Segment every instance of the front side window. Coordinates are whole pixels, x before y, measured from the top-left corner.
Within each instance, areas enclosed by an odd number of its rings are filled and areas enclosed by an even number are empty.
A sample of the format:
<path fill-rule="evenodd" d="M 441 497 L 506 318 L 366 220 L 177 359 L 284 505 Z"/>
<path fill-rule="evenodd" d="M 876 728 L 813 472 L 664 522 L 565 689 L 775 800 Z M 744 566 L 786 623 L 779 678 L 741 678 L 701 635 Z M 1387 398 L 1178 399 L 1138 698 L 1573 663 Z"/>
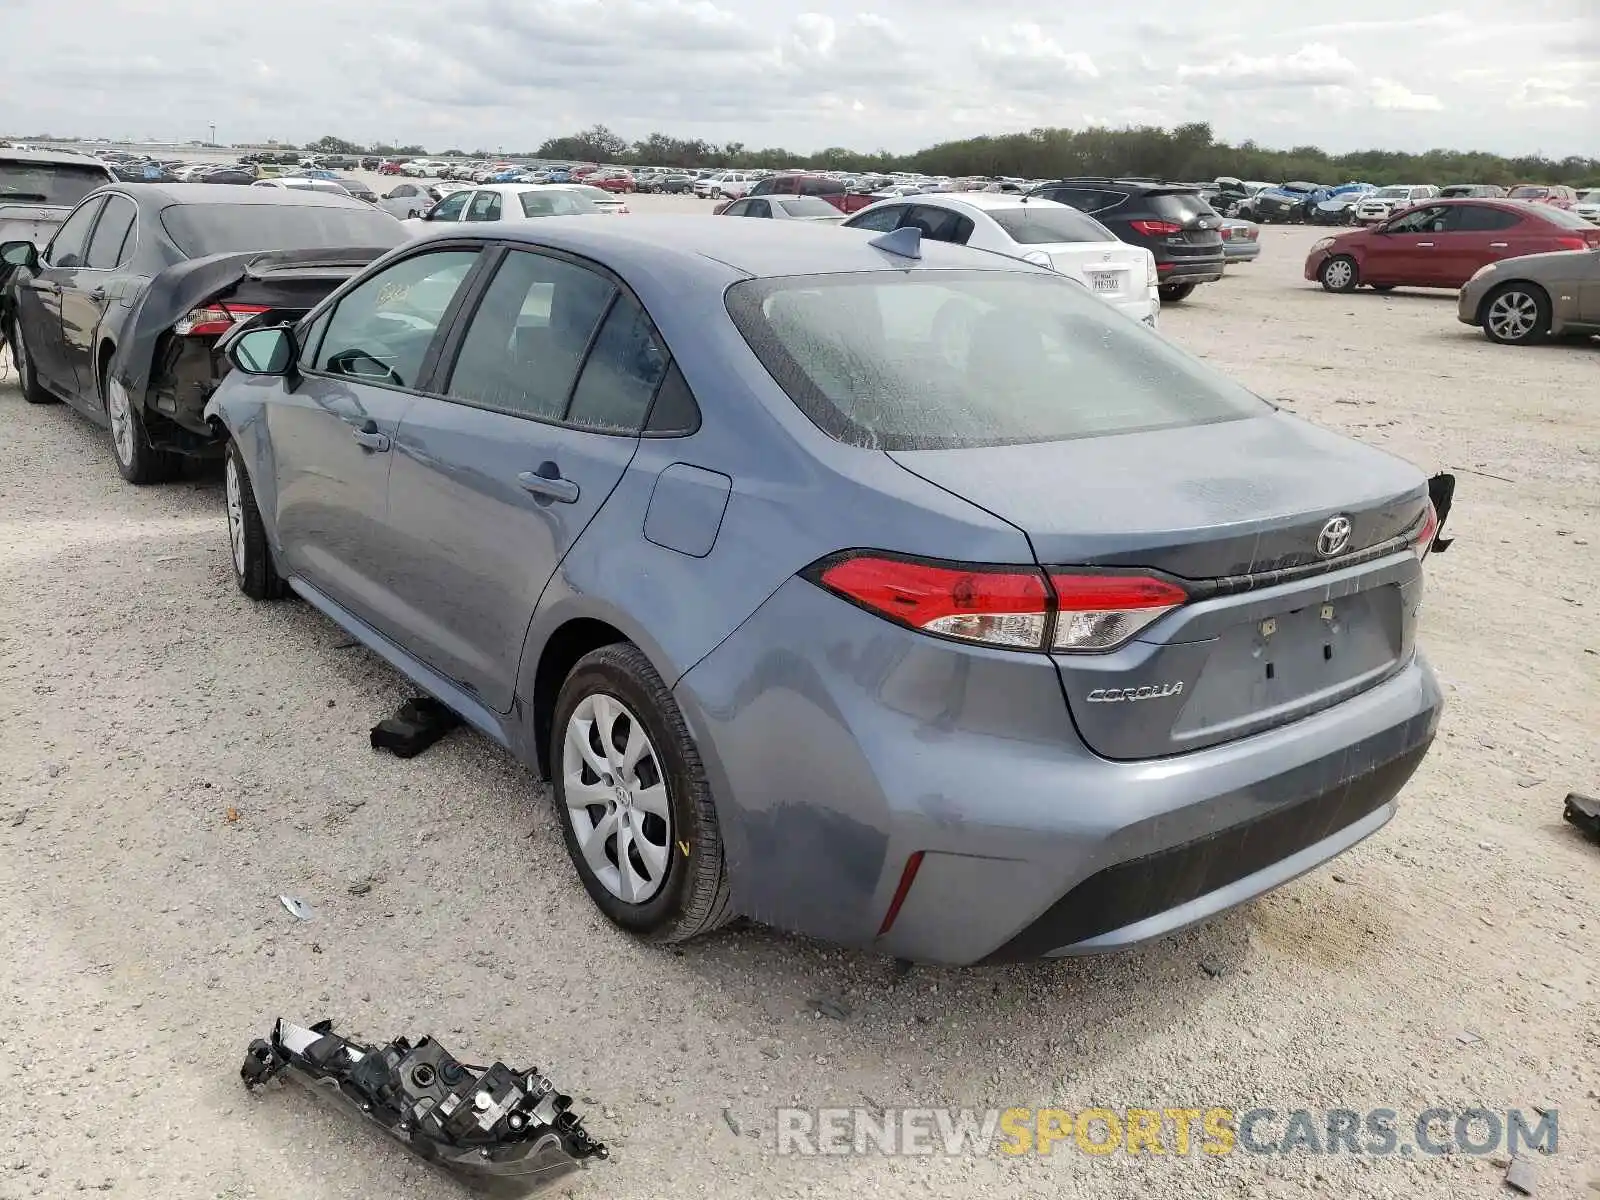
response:
<path fill-rule="evenodd" d="M 436 204 L 429 212 L 428 219 L 433 222 L 455 222 L 461 220 L 462 214 L 468 201 L 473 194 L 469 191 L 454 192 Z"/>
<path fill-rule="evenodd" d="M 723 210 L 723 215 L 728 216 L 741 217 L 750 215 L 749 209 L 751 202 L 744 200 L 738 200 Z"/>
<path fill-rule="evenodd" d="M 103 199 L 95 199 L 83 205 L 72 213 L 63 224 L 50 244 L 45 257 L 49 265 L 62 268 L 76 268 L 84 266 L 88 240 L 94 220 L 104 203 Z"/>
<path fill-rule="evenodd" d="M 1412 234 L 1442 232 L 1448 227 L 1449 211 L 1447 207 L 1435 205 L 1417 209 L 1407 213 L 1387 226 L 1390 232 Z"/>
<path fill-rule="evenodd" d="M 545 420 L 561 420 L 589 343 L 616 290 L 609 280 L 588 269 L 565 260 L 525 251 L 513 251 L 506 256 L 477 310 L 456 359 L 446 391 L 453 398 L 498 411 Z"/>
<path fill-rule="evenodd" d="M 750 347 L 789 398 L 824 432 L 847 444 L 883 450 L 935 449 L 1050 441 L 1239 419 L 1270 411 L 1261 400 L 1111 308 L 1068 279 L 1038 272 L 881 272 L 747 280 L 727 292 L 727 309 Z"/>
<path fill-rule="evenodd" d="M 934 240 L 964 245 L 973 231 L 974 225 L 970 219 L 953 210 L 925 205 L 918 205 L 911 208 L 909 215 L 903 224 L 918 229 L 922 236 Z"/>
<path fill-rule="evenodd" d="M 444 250 L 419 254 L 395 264 L 363 282 L 340 300 L 334 311 L 313 360 L 315 370 L 403 388 L 416 388 L 430 346 L 459 288 L 478 257 L 475 250 Z"/>

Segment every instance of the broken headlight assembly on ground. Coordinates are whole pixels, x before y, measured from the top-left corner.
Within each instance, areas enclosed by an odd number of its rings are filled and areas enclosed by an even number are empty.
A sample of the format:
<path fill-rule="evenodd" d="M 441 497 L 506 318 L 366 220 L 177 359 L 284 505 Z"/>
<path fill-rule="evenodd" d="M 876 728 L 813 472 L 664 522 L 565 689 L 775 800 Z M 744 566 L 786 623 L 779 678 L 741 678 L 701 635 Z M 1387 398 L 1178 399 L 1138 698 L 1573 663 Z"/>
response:
<path fill-rule="evenodd" d="M 268 1038 L 251 1042 L 240 1076 L 251 1090 L 285 1074 L 322 1096 L 365 1117 L 427 1161 L 479 1192 L 496 1195 L 526 1195 L 581 1167 L 588 1158 L 606 1159 L 607 1147 L 590 1137 L 567 1097 L 535 1069 L 515 1071 L 498 1062 L 486 1068 L 462 1064 L 429 1037 L 412 1044 L 402 1037 L 380 1048 L 358 1044 L 333 1033 L 331 1020 L 304 1028 L 279 1019 Z"/>

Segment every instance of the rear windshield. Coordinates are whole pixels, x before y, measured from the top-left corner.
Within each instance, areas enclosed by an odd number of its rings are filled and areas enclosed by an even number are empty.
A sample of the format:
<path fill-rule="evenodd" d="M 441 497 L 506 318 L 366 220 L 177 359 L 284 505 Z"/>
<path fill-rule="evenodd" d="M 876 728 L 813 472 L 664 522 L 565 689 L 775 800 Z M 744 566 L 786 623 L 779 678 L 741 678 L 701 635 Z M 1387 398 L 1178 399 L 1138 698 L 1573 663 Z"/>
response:
<path fill-rule="evenodd" d="M 1539 206 L 1538 217 L 1551 223 L 1568 228 L 1590 230 L 1595 228 L 1594 224 L 1579 214 L 1572 211 L 1551 206 Z"/>
<path fill-rule="evenodd" d="M 1545 199 L 1550 193 L 1550 188 L 1539 186 L 1520 186 L 1512 189 L 1509 194 L 1510 198 L 1529 199 Z"/>
<path fill-rule="evenodd" d="M 1148 196 L 1147 200 L 1149 207 L 1157 216 L 1180 223 L 1186 223 L 1197 218 L 1217 216 L 1215 211 L 1196 193 L 1155 193 Z"/>
<path fill-rule="evenodd" d="M 406 230 L 389 215 L 373 209 L 293 204 L 198 204 L 170 205 L 160 214 L 163 227 L 181 251 L 189 257 L 245 251 L 351 247 L 391 247 L 407 240 Z"/>
<path fill-rule="evenodd" d="M 1372 195 L 1376 198 L 1409 198 L 1411 191 L 1410 187 L 1393 186 L 1380 188 Z"/>
<path fill-rule="evenodd" d="M 1243 418 L 1268 411 L 1264 402 L 1158 337 L 1068 279 L 1043 272 L 878 272 L 747 280 L 727 291 L 727 310 L 752 350 L 789 397 L 822 431 L 849 445 L 888 450 L 956 448 L 1064 440 Z"/>
<path fill-rule="evenodd" d="M 1069 242 L 1101 242 L 1118 240 L 1108 229 L 1090 216 L 1069 207 L 1049 207 L 1034 204 L 1011 209 L 991 209 L 986 212 L 1007 234 L 1014 242 L 1021 244 L 1043 244 Z"/>
<path fill-rule="evenodd" d="M 86 196 L 97 188 L 111 181 L 106 170 L 71 164 L 35 163 L 0 160 L 0 203 L 17 202 L 74 207 Z"/>
<path fill-rule="evenodd" d="M 793 217 L 838 217 L 842 216 L 838 208 L 817 196 L 802 196 L 800 197 L 779 199 L 775 201 L 787 215 Z"/>
<path fill-rule="evenodd" d="M 520 193 L 519 199 L 523 214 L 529 217 L 560 215 L 583 215 L 595 212 L 595 206 L 584 196 L 570 192 L 546 191 Z"/>

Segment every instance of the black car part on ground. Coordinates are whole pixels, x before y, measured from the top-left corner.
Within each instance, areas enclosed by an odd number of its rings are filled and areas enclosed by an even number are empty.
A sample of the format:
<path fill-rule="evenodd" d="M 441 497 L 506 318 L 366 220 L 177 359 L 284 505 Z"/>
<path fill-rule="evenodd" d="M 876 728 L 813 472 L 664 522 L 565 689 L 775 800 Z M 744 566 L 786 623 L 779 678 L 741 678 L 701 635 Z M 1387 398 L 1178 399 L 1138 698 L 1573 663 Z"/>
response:
<path fill-rule="evenodd" d="M 401 1037 L 382 1047 L 358 1044 L 333 1033 L 328 1019 L 305 1029 L 279 1019 L 268 1038 L 251 1041 L 240 1074 L 247 1088 L 254 1089 L 285 1073 L 321 1097 L 365 1118 L 427 1161 L 482 1194 L 524 1196 L 581 1168 L 586 1160 L 608 1158 L 608 1147 L 590 1137 L 567 1097 L 535 1068 L 516 1071 L 497 1061 L 488 1068 L 464 1065 L 428 1036 L 413 1044 Z"/>
<path fill-rule="evenodd" d="M 111 376 L 121 382 L 140 411 L 153 444 L 191 454 L 220 453 L 220 447 L 201 413 L 228 368 L 215 348 L 218 337 L 231 330 L 218 328 L 215 336 L 179 336 L 174 326 L 195 311 L 215 306 L 238 306 L 235 316 L 253 324 L 295 321 L 390 247 L 351 247 L 269 252 L 236 252 L 185 260 L 155 275 L 137 302 L 112 359 Z"/>

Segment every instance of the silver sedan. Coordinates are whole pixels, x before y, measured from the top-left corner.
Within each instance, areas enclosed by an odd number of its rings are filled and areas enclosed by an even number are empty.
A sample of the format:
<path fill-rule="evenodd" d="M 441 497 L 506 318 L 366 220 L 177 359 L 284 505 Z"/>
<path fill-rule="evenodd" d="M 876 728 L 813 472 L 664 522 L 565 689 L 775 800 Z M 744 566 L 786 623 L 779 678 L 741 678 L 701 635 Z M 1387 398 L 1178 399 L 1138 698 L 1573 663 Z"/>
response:
<path fill-rule="evenodd" d="M 719 211 L 717 215 L 737 217 L 769 218 L 801 221 L 816 224 L 840 224 L 845 216 L 832 205 L 816 196 L 786 196 L 772 195 L 735 200 Z"/>

